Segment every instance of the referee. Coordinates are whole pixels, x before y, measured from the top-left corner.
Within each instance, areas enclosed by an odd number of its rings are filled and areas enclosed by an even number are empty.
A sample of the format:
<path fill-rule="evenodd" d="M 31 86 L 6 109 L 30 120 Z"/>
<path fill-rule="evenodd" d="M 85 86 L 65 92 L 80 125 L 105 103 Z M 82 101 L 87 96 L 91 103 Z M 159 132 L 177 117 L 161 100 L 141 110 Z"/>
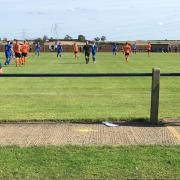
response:
<path fill-rule="evenodd" d="M 91 44 L 90 46 L 88 41 L 86 41 L 86 44 L 83 48 L 83 52 L 84 50 L 85 56 L 86 64 L 89 64 L 89 60 L 92 47 L 91 48 Z"/>

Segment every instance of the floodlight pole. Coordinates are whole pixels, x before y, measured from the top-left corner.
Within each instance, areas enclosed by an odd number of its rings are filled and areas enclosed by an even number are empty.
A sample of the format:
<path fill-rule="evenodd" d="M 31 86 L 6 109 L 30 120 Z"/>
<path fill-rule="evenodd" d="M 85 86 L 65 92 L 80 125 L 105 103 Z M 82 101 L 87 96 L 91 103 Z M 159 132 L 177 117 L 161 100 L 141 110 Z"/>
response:
<path fill-rule="evenodd" d="M 159 116 L 158 117 L 159 109 L 159 100 L 160 84 L 160 69 L 158 68 L 153 68 L 152 71 L 152 84 L 151 99 L 151 108 L 150 121 L 152 125 L 156 125 L 158 124 L 158 120 Z"/>

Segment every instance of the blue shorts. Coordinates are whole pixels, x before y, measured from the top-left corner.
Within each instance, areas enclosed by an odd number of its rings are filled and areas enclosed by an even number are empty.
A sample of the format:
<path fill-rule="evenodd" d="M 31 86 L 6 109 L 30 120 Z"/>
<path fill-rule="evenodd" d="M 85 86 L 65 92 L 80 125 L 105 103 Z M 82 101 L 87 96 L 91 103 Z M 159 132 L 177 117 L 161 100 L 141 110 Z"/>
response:
<path fill-rule="evenodd" d="M 10 58 L 11 56 L 11 52 L 5 52 L 5 54 L 6 58 Z"/>
<path fill-rule="evenodd" d="M 95 59 L 96 57 L 96 53 L 92 53 L 92 55 Z"/>

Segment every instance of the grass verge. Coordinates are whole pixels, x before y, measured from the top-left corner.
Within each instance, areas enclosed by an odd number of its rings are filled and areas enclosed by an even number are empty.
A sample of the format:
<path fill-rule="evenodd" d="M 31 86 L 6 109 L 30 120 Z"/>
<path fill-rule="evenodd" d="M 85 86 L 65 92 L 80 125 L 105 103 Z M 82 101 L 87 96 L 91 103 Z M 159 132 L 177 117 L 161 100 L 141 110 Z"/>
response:
<path fill-rule="evenodd" d="M 180 179 L 180 146 L 130 146 L 110 147 L 106 146 L 100 147 L 95 146 L 83 147 L 79 146 L 43 147 L 35 147 L 21 148 L 13 146 L 14 147 L 0 147 L 0 178 L 3 179 L 61 179 L 65 180 L 78 179 L 88 180 L 93 179 L 113 180 L 120 179 Z"/>

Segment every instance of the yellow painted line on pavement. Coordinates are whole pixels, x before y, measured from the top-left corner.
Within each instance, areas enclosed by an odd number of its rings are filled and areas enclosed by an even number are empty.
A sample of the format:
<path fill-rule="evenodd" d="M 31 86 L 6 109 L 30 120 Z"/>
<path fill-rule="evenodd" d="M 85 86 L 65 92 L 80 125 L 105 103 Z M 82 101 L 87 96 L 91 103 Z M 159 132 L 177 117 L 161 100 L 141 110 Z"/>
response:
<path fill-rule="evenodd" d="M 91 129 L 77 129 L 76 131 L 85 133 L 92 132 L 97 132 L 97 130 Z"/>
<path fill-rule="evenodd" d="M 167 129 L 171 132 L 171 135 L 172 133 L 174 137 L 180 142 L 180 135 L 174 127 L 168 126 L 167 125 Z"/>

